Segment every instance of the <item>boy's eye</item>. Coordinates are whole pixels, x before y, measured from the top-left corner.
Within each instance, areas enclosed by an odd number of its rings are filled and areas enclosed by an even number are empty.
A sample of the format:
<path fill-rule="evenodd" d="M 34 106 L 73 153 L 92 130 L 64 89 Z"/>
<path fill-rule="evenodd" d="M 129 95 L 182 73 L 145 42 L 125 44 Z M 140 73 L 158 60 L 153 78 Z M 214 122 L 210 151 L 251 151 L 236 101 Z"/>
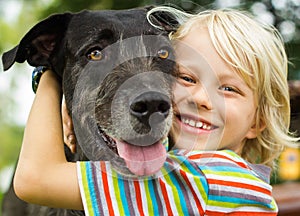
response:
<path fill-rule="evenodd" d="M 187 82 L 192 83 L 196 83 L 196 81 L 192 78 L 188 76 L 180 76 L 180 80 L 181 79 Z"/>
<path fill-rule="evenodd" d="M 218 88 L 220 89 L 218 90 L 221 90 L 231 92 L 239 93 L 239 92 L 236 88 L 229 86 L 222 86 Z"/>

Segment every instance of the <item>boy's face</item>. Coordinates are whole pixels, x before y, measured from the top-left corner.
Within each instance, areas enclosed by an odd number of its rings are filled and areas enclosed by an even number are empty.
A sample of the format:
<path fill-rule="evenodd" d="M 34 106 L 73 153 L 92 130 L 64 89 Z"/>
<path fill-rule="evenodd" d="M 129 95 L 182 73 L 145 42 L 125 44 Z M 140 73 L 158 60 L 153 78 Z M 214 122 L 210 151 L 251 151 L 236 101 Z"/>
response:
<path fill-rule="evenodd" d="M 196 27 L 189 32 L 185 37 L 176 44 L 176 50 L 179 67 L 179 75 L 174 88 L 174 105 L 175 119 L 172 134 L 175 144 L 175 148 L 204 150 L 230 149 L 238 153 L 240 152 L 246 139 L 256 138 L 255 115 L 257 106 L 253 92 L 236 72 L 234 68 L 222 59 L 214 48 L 208 33 L 207 29 Z"/>

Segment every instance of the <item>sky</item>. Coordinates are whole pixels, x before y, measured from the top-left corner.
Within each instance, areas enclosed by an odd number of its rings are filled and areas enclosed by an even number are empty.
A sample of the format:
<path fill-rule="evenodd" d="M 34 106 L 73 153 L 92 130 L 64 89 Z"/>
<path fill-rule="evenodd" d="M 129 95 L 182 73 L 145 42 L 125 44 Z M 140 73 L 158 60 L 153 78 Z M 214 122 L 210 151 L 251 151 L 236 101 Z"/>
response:
<path fill-rule="evenodd" d="M 1 62 L 0 71 L 0 92 L 4 93 L 10 97 L 15 101 L 16 105 L 15 110 L 8 110 L 7 116 L 11 117 L 13 121 L 19 125 L 25 125 L 30 109 L 32 103 L 34 98 L 34 94 L 31 88 L 31 71 L 34 69 L 26 64 L 19 66 L 14 66 L 7 71 L 3 72 L 2 64 Z M 13 78 L 17 85 L 16 89 L 11 89 L 9 85 L 12 81 Z M 5 104 L 1 104 L 2 107 Z"/>
<path fill-rule="evenodd" d="M 14 22 L 18 16 L 19 13 L 22 8 L 22 1 L 16 0 L 10 0 L 8 1 L 0 0 L 1 12 L 3 15 L 3 17 L 2 18 L 10 22 Z"/>
<path fill-rule="evenodd" d="M 7 116 L 11 117 L 14 122 L 20 125 L 25 125 L 30 108 L 33 101 L 34 95 L 31 89 L 31 75 L 32 67 L 28 66 L 26 63 L 21 65 L 17 65 L 12 66 L 12 68 L 5 72 L 3 72 L 3 66 L 1 60 L 0 67 L 0 89 L 1 93 L 4 93 L 10 97 L 15 101 L 16 105 L 16 110 L 9 110 L 9 113 L 7 113 Z M 15 0 L 11 0 L 7 1 L 0 0 L 0 6 L 2 15 L 3 14 L 1 18 L 10 23 L 14 23 L 19 13 L 22 8 L 22 1 Z M 17 84 L 17 88 L 13 89 L 9 88 L 13 78 Z M 8 47 L 9 49 L 14 47 Z M 0 54 L 2 59 L 2 52 L 1 54 Z"/>

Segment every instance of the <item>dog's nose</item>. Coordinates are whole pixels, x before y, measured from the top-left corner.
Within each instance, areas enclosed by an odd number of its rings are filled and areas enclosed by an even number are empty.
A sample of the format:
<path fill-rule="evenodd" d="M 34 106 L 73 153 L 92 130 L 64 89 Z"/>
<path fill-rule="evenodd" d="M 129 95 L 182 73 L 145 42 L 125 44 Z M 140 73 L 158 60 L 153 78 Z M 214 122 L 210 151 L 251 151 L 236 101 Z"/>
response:
<path fill-rule="evenodd" d="M 134 99 L 130 105 L 130 112 L 133 116 L 137 118 L 142 122 L 146 124 L 148 124 L 151 116 L 156 113 L 158 118 L 157 117 L 155 121 L 156 123 L 160 123 L 156 121 L 162 121 L 168 116 L 170 109 L 171 106 L 169 97 L 161 93 L 157 92 L 149 91 L 151 92 L 146 92 L 140 95 Z"/>

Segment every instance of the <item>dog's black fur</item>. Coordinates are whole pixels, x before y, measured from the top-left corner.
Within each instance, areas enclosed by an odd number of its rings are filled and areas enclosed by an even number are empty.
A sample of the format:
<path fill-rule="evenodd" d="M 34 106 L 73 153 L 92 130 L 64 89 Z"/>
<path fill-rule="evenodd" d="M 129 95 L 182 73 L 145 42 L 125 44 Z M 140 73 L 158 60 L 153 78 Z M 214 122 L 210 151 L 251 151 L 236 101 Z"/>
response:
<path fill-rule="evenodd" d="M 167 133 L 171 123 L 171 84 L 166 75 L 172 75 L 174 67 L 173 54 L 167 39 L 160 36 L 155 40 L 147 38 L 146 35 L 166 35 L 173 28 L 168 25 L 172 18 L 168 16 L 153 17 L 163 30 L 158 29 L 150 25 L 146 19 L 146 14 L 150 7 L 137 9 L 114 11 L 83 11 L 75 14 L 69 13 L 52 15 L 32 28 L 23 38 L 15 48 L 5 53 L 2 58 L 5 71 L 16 62 L 22 63 L 26 61 L 33 66 L 46 66 L 52 69 L 61 79 L 68 110 L 76 114 L 79 119 L 73 124 L 80 124 L 78 132 L 92 120 L 101 131 L 97 140 L 103 145 L 103 137 L 107 135 L 126 140 L 143 142 L 150 137 L 144 136 L 136 138 L 131 136 L 124 138 L 124 136 L 130 134 L 126 130 L 123 134 L 124 128 L 115 128 L 112 122 L 111 109 L 113 99 L 120 86 L 130 78 L 134 77 L 140 73 L 151 71 L 159 71 L 154 81 L 148 76 L 139 77 L 134 81 L 135 85 L 123 91 L 123 95 L 116 100 L 118 105 L 122 106 L 118 114 L 127 109 L 132 109 L 132 105 L 137 101 L 140 106 L 140 96 L 134 99 L 130 99 L 130 94 L 147 88 L 150 93 L 155 89 L 160 89 L 161 95 L 147 96 L 141 100 L 142 102 L 150 100 L 149 104 L 153 104 L 153 98 L 159 97 L 159 113 L 163 116 L 156 125 L 163 123 L 157 131 L 150 135 L 152 139 L 156 140 Z M 26 204 L 16 198 L 12 186 L 3 203 L 3 216 L 50 215 L 84 215 L 83 211 L 60 210 Z M 82 74 L 92 71 L 102 70 L 101 63 L 112 69 L 104 73 L 105 79 L 100 81 L 101 85 L 93 89 L 76 86 Z M 129 119 L 133 129 L 137 130 L 139 134 L 148 134 L 152 126 L 139 114 L 135 116 L 136 112 L 143 111 L 140 107 L 133 106 L 133 111 L 126 113 L 131 113 Z M 100 154 L 96 153 L 98 160 L 113 160 L 121 172 L 129 173 L 121 159 L 114 152 L 115 145 L 98 149 Z M 90 120 L 90 115 L 82 115 L 80 103 L 88 101 L 83 98 L 89 94 L 85 92 L 92 92 L 92 99 L 96 96 L 95 119 Z M 78 145 L 77 153 L 72 155 L 66 147 L 66 156 L 69 161 L 86 160 L 88 159 Z M 105 50 L 105 62 L 90 61 L 89 56 L 90 52 Z M 125 39 L 138 36 L 136 44 L 139 48 L 127 47 Z M 169 59 L 162 58 L 155 53 L 160 49 L 166 49 L 169 54 Z M 127 57 L 128 61 L 120 60 L 116 66 L 110 66 L 114 60 Z M 74 95 L 76 88 L 85 90 Z M 122 120 L 123 116 L 115 118 L 123 124 Z M 106 48 L 115 43 L 114 49 Z"/>

